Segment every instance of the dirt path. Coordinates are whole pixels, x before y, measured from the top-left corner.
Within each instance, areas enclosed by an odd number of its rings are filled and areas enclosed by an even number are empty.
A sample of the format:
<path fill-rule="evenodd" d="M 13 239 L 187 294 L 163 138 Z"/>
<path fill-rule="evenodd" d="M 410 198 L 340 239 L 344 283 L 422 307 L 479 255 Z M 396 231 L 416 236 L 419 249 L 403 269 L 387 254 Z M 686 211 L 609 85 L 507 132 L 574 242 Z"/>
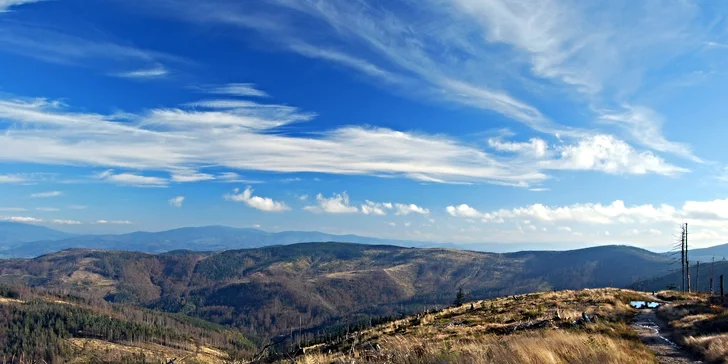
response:
<path fill-rule="evenodd" d="M 695 360 L 687 353 L 661 334 L 665 332 L 666 327 L 661 327 L 660 322 L 655 315 L 654 311 L 650 309 L 642 309 L 636 316 L 631 326 L 637 331 L 640 338 L 656 355 L 660 364 L 675 364 L 698 363 L 704 363 L 701 361 Z"/>

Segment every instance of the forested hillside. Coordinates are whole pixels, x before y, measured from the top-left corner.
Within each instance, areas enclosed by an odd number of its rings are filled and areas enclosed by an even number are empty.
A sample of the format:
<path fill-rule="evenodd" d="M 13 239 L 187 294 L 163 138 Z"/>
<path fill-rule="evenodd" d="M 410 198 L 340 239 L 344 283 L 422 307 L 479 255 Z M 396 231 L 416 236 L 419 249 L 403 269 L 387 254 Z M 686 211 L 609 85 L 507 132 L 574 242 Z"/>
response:
<path fill-rule="evenodd" d="M 71 250 L 27 260 L 9 260 L 0 262 L 0 281 L 21 282 L 37 289 L 73 293 L 85 297 L 184 314 L 237 328 L 255 337 L 268 338 L 295 329 L 304 330 L 314 336 L 333 324 L 345 325 L 374 317 L 396 315 L 451 303 L 458 286 L 470 296 L 478 299 L 520 293 L 558 289 L 630 285 L 645 278 L 666 273 L 670 259 L 640 249 L 620 246 L 602 247 L 563 252 L 529 252 L 498 254 L 441 249 L 422 249 L 337 243 L 309 243 L 213 253 L 179 251 L 156 255 L 130 252 Z"/>
<path fill-rule="evenodd" d="M 159 312 L 86 299 L 72 295 L 55 295 L 51 293 L 0 285 L 0 362 L 5 363 L 62 363 L 72 360 L 79 362 L 165 363 L 174 358 L 185 358 L 204 363 L 214 363 L 251 355 L 255 346 L 238 332 L 207 322 L 182 315 Z"/>

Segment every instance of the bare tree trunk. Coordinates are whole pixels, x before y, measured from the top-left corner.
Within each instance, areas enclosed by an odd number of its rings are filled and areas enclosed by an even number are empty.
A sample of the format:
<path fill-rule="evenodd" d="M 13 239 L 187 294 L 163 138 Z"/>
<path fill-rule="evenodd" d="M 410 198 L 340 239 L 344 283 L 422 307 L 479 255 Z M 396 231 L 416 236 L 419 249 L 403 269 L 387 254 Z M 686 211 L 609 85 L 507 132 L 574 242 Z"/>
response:
<path fill-rule="evenodd" d="M 690 269 L 688 255 L 689 250 L 688 245 L 688 226 L 686 222 L 685 225 L 685 255 L 686 273 L 687 289 L 688 293 L 692 292 L 691 288 Z"/>
<path fill-rule="evenodd" d="M 682 279 L 681 292 L 685 292 L 686 285 L 685 284 L 685 279 L 686 275 L 685 270 L 685 232 L 684 227 L 685 226 L 681 225 L 681 274 Z"/>

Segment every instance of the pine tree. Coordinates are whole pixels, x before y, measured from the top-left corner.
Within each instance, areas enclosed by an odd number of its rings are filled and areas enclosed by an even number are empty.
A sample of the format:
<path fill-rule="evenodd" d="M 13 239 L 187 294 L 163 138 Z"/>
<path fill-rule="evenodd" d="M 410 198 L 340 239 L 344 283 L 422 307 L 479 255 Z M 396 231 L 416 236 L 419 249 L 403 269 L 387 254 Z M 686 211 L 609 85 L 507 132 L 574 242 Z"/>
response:
<path fill-rule="evenodd" d="M 464 304 L 465 302 L 465 295 L 463 290 L 462 287 L 460 287 L 456 295 L 456 297 L 454 303 L 455 306 L 459 306 Z"/>

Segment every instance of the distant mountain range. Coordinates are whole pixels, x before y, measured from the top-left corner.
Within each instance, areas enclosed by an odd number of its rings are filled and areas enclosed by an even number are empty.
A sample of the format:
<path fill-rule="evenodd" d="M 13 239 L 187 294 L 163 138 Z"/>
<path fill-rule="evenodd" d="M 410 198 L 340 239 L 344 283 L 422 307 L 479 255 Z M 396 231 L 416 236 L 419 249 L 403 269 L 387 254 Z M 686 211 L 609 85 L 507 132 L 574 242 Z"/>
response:
<path fill-rule="evenodd" d="M 342 242 L 364 244 L 389 245 L 404 247 L 431 248 L 448 248 L 483 251 L 502 253 L 523 250 L 550 250 L 554 248 L 547 244 L 501 244 L 493 243 L 460 245 L 448 243 L 373 238 L 354 235 L 336 235 L 313 231 L 298 231 L 270 232 L 249 228 L 236 228 L 221 226 L 187 227 L 158 232 L 136 232 L 125 234 L 85 235 L 75 235 L 36 225 L 8 222 L 0 222 L 0 258 L 28 258 L 72 248 L 136 251 L 150 253 L 161 253 L 180 249 L 196 251 L 213 251 L 248 248 L 256 248 L 274 245 L 284 245 L 309 242 Z"/>
<path fill-rule="evenodd" d="M 12 222 L 4 222 L 0 221 L 0 247 L 5 248 L 16 246 L 22 243 L 43 240 L 56 240 L 69 238 L 76 236 L 73 234 L 67 233 L 41 226 L 20 223 Z"/>

